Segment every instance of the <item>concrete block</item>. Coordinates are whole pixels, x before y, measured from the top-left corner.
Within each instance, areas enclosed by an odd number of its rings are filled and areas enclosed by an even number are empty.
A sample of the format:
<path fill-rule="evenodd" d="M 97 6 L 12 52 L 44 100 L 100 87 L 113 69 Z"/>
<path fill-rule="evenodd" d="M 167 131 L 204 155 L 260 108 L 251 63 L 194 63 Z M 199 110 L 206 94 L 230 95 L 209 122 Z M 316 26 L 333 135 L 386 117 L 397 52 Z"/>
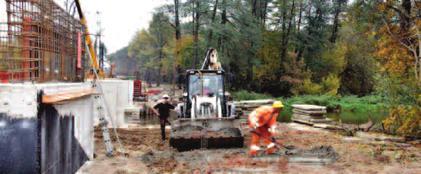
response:
<path fill-rule="evenodd" d="M 77 89 L 90 88 L 89 84 L 79 83 L 64 83 L 32 84 L 28 83 L 26 84 L 0 84 L 0 169 L 0 173 L 74 173 L 88 160 L 93 158 L 94 147 L 93 130 L 93 102 L 90 96 L 53 104 L 44 104 L 39 100 L 42 93 L 51 94 L 73 90 Z"/>

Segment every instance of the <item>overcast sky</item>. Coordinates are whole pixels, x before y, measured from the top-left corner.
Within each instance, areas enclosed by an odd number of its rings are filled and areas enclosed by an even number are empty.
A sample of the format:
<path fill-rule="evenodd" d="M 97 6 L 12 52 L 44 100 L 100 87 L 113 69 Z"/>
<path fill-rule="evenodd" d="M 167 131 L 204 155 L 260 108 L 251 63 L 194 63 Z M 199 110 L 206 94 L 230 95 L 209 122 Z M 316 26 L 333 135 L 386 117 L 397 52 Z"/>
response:
<path fill-rule="evenodd" d="M 108 49 L 108 53 L 112 53 L 123 47 L 128 45 L 129 42 L 137 31 L 143 28 L 147 28 L 149 23 L 152 18 L 152 13 L 154 9 L 164 4 L 173 2 L 168 0 L 80 0 L 84 12 L 87 17 L 89 28 L 91 33 L 96 33 L 98 28 L 97 25 L 97 11 L 101 12 L 100 13 L 101 24 L 103 29 L 103 40 Z M 5 10 L 6 4 L 5 0 L 0 0 L 0 22 L 4 22 L 7 20 Z M 63 6 L 65 0 L 53 0 L 60 5 Z"/>
<path fill-rule="evenodd" d="M 143 28 L 147 28 L 149 23 L 152 18 L 152 13 L 155 8 L 170 2 L 167 0 L 80 0 L 82 7 L 86 14 L 91 32 L 97 32 L 97 16 L 96 12 L 99 11 L 100 13 L 101 24 L 103 29 L 103 39 L 108 49 L 108 53 L 114 52 L 127 45 L 137 31 Z M 55 0 L 63 2 L 65 0 Z"/>

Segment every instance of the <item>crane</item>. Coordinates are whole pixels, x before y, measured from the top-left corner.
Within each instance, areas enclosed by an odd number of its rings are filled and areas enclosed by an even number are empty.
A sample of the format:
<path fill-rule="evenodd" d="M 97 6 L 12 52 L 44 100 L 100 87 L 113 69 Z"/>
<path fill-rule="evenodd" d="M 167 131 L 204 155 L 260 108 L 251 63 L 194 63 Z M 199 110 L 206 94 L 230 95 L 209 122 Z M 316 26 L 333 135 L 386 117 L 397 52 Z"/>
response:
<path fill-rule="evenodd" d="M 82 11 L 81 5 L 79 0 L 75 0 L 76 7 L 79 15 L 80 21 L 81 24 L 84 29 L 85 41 L 89 51 L 92 64 L 92 69 L 97 72 L 100 78 L 104 78 L 105 76 L 104 72 L 103 71 L 99 65 L 97 57 L 93 43 L 91 39 L 89 29 L 88 31 L 87 21 Z"/>

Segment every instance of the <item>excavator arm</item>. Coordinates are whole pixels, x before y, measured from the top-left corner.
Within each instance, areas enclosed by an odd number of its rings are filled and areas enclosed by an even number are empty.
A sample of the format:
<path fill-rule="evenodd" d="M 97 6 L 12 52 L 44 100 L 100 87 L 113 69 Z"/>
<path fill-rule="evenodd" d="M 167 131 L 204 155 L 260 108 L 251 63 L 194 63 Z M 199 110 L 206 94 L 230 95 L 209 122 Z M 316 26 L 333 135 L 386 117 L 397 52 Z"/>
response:
<path fill-rule="evenodd" d="M 206 55 L 202 65 L 201 70 L 222 70 L 222 68 L 220 62 L 218 61 L 218 57 L 217 50 L 213 48 L 209 48 L 206 53 Z"/>

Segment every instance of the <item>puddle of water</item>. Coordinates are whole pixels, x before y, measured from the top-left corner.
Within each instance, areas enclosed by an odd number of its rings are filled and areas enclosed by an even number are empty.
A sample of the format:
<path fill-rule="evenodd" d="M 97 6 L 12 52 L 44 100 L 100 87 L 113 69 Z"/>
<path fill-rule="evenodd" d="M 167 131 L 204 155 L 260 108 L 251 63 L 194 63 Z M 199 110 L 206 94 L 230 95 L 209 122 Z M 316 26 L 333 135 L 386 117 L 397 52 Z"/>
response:
<path fill-rule="evenodd" d="M 288 158 L 288 162 L 291 163 L 307 164 L 310 165 L 325 165 L 330 164 L 336 161 L 334 160 L 336 159 L 329 158 L 325 158 L 311 157 L 307 157 L 293 156 Z"/>
<path fill-rule="evenodd" d="M 339 156 L 337 152 L 330 146 L 320 146 L 309 149 L 299 149 L 287 150 L 285 154 L 286 154 L 288 159 L 290 163 L 300 163 L 305 164 L 322 165 L 329 164 L 335 162 L 338 158 Z"/>
<path fill-rule="evenodd" d="M 334 163 L 339 157 L 338 153 L 330 146 L 318 146 L 310 149 L 298 149 L 294 147 L 291 147 L 292 149 L 284 151 L 283 153 L 276 154 L 269 156 L 264 156 L 253 158 L 253 160 L 264 162 L 279 162 L 282 157 L 286 157 L 288 159 L 288 163 L 296 163 L 310 165 L 324 165 Z"/>
<path fill-rule="evenodd" d="M 327 117 L 332 119 L 336 121 L 341 121 L 342 123 L 353 124 L 363 124 L 368 122 L 370 117 L 375 123 L 377 123 L 381 121 L 388 116 L 388 112 L 385 110 L 380 109 L 372 110 L 366 111 L 368 110 L 358 110 L 358 109 L 353 111 L 349 110 L 343 110 L 342 112 L 338 113 L 329 113 L 328 112 Z"/>
<path fill-rule="evenodd" d="M 233 173 L 237 173 L 246 174 L 251 173 L 249 174 L 262 173 L 279 173 L 279 170 L 274 168 L 253 168 L 235 167 L 237 168 L 225 169 L 218 169 L 212 170 L 212 173 L 216 173 L 217 174 L 222 173 L 220 174 Z"/>

